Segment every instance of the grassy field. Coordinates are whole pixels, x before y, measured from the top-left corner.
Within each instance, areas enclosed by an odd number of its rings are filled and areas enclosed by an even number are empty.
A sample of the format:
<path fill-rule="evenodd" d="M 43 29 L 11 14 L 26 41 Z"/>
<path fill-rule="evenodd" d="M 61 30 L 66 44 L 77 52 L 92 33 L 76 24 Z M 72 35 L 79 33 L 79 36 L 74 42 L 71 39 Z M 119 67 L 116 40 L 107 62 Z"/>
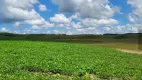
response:
<path fill-rule="evenodd" d="M 111 48 L 102 47 L 93 45 L 81 44 L 62 43 L 58 42 L 44 42 L 34 41 L 36 42 L 30 41 L 0 41 L 0 80 L 52 80 L 89 80 L 106 79 L 110 80 L 112 79 L 125 80 L 123 79 L 130 80 L 142 80 L 142 55 L 134 54 L 130 54 L 125 52 L 121 52 Z"/>
<path fill-rule="evenodd" d="M 20 34 L 4 33 L 0 33 L 0 40 L 13 40 L 17 41 L 18 40 L 23 41 L 27 40 L 25 41 L 38 41 L 51 42 L 55 42 L 72 43 L 76 43 L 87 44 L 98 45 L 106 47 L 114 48 L 118 49 L 122 49 L 129 50 L 138 51 L 138 48 L 142 45 L 138 44 L 141 42 L 139 41 L 142 41 L 139 34 L 113 34 L 97 35 L 73 35 L 57 34 L 59 35 L 51 34 L 24 34 L 26 35 Z"/>

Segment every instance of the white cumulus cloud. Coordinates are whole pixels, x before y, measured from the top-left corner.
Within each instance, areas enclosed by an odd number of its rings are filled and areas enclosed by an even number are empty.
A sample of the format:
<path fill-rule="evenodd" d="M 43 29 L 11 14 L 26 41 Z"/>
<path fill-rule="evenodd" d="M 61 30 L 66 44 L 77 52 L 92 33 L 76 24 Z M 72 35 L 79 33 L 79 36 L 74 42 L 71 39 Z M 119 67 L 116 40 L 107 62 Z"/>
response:
<path fill-rule="evenodd" d="M 59 5 L 59 11 L 62 12 L 67 12 L 71 13 L 76 14 L 81 17 L 84 18 L 91 18 L 102 19 L 102 18 L 104 19 L 112 17 L 115 12 L 120 12 L 119 9 L 119 7 L 115 6 L 111 7 L 109 4 L 109 1 L 107 0 L 52 0 L 53 2 L 54 3 L 58 5 Z"/>
<path fill-rule="evenodd" d="M 132 13 L 129 14 L 129 20 L 132 22 L 138 22 L 142 23 L 142 3 L 141 5 L 142 1 L 142 0 L 128 0 L 127 3 L 131 5 L 133 9 Z"/>
<path fill-rule="evenodd" d="M 4 27 L 0 29 L 2 30 L 0 31 L 4 32 L 8 32 L 9 30 L 6 28 Z"/>
<path fill-rule="evenodd" d="M 103 19 L 97 20 L 99 19 L 93 19 L 87 18 L 81 21 L 81 22 L 85 27 L 89 27 L 102 26 L 107 26 L 115 24 L 116 24 L 120 23 L 116 20 L 114 19 Z"/>
<path fill-rule="evenodd" d="M 11 23 L 15 22 L 14 26 L 16 26 L 16 27 L 21 25 L 22 24 L 36 25 L 39 26 L 48 26 L 46 27 L 50 26 L 49 27 L 53 26 L 53 24 L 51 24 L 42 17 L 41 17 L 39 13 L 35 11 L 34 6 L 36 4 L 37 4 L 41 7 L 43 8 L 44 7 L 42 6 L 47 7 L 45 6 L 41 4 L 40 4 L 39 0 L 0 0 L 0 23 Z"/>
<path fill-rule="evenodd" d="M 39 10 L 42 11 L 46 11 L 47 9 L 48 8 L 44 5 L 40 4 L 39 6 Z"/>
<path fill-rule="evenodd" d="M 70 23 L 70 20 L 63 14 L 55 14 L 55 16 L 50 18 L 50 21 L 58 23 Z"/>

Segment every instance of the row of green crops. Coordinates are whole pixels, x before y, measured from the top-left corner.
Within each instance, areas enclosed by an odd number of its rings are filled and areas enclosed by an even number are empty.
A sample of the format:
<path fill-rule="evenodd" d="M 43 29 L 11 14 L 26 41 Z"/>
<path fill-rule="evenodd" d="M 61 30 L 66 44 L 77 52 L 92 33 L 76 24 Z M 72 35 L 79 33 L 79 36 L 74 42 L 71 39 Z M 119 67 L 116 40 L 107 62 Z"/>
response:
<path fill-rule="evenodd" d="M 79 79 L 77 78 L 86 80 L 88 78 L 83 78 L 88 74 L 93 74 L 99 78 L 103 79 L 114 78 L 133 79 L 142 80 L 142 55 L 132 54 L 121 52 L 113 49 L 96 46 L 90 45 L 76 44 L 62 43 L 46 42 L 42 42 L 22 41 L 0 41 L 0 79 L 5 80 L 10 79 L 8 80 L 15 79 L 15 80 L 24 79 L 29 80 L 34 79 L 32 80 L 39 79 L 46 79 L 50 80 L 63 79 L 67 80 L 68 79 L 74 79 L 78 80 Z M 57 74 L 56 77 L 52 75 Z M 58 74 L 63 76 L 58 76 Z"/>

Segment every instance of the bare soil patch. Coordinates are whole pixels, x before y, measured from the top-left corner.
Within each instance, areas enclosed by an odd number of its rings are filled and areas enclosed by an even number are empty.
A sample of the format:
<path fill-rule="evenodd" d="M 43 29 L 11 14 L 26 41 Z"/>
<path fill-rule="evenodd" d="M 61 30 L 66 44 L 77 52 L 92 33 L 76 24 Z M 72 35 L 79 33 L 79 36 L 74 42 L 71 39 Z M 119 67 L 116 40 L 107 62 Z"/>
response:
<path fill-rule="evenodd" d="M 137 51 L 131 50 L 120 49 L 116 49 L 123 52 L 125 52 L 137 54 L 142 54 L 142 51 L 138 51 L 137 49 Z"/>

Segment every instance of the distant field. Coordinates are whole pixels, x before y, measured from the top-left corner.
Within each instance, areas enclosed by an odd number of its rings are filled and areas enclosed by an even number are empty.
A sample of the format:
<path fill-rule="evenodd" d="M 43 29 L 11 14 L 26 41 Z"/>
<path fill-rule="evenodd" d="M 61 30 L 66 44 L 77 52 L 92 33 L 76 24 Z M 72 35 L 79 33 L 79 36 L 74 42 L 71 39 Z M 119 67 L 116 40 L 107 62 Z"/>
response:
<path fill-rule="evenodd" d="M 137 52 L 138 48 L 138 44 L 134 43 L 124 43 L 118 42 L 110 43 L 112 42 L 108 43 L 95 43 L 93 44 L 98 45 L 112 48 L 121 49 L 132 50 L 136 50 Z"/>
<path fill-rule="evenodd" d="M 57 34 L 59 35 L 51 34 L 24 34 L 26 35 L 20 34 L 4 33 L 0 33 L 0 40 L 10 40 L 14 41 L 12 40 L 18 41 L 16 40 L 25 41 L 36 41 L 53 42 L 57 42 L 70 43 L 74 43 L 89 44 L 102 46 L 107 47 L 119 49 L 130 50 L 134 51 L 138 51 L 139 45 L 140 47 L 139 41 L 141 41 L 140 35 L 138 34 L 131 34 L 133 33 L 125 34 L 112 34 L 96 35 L 90 35 L 92 34 L 84 35 L 86 34 L 82 35 L 73 35 Z"/>
<path fill-rule="evenodd" d="M 111 48 L 102 47 L 93 45 L 81 44 L 75 44 L 56 42 L 44 42 L 34 41 L 36 42 L 30 41 L 0 41 L 0 80 L 18 80 L 22 79 L 31 80 L 46 80 L 44 79 L 53 80 L 91 80 L 108 79 L 110 80 L 113 79 L 121 80 L 119 79 L 128 80 L 142 80 L 142 55 L 134 54 L 130 54 L 125 52 L 121 52 Z"/>
<path fill-rule="evenodd" d="M 61 42 L 76 43 L 84 44 L 95 45 L 106 47 L 111 48 L 117 49 L 128 50 L 140 53 L 142 54 L 142 50 L 139 49 L 140 44 L 137 43 L 139 42 L 135 39 L 129 39 L 131 40 L 127 39 L 103 39 L 105 40 L 101 39 L 76 39 L 64 40 L 58 39 L 57 41 Z"/>

